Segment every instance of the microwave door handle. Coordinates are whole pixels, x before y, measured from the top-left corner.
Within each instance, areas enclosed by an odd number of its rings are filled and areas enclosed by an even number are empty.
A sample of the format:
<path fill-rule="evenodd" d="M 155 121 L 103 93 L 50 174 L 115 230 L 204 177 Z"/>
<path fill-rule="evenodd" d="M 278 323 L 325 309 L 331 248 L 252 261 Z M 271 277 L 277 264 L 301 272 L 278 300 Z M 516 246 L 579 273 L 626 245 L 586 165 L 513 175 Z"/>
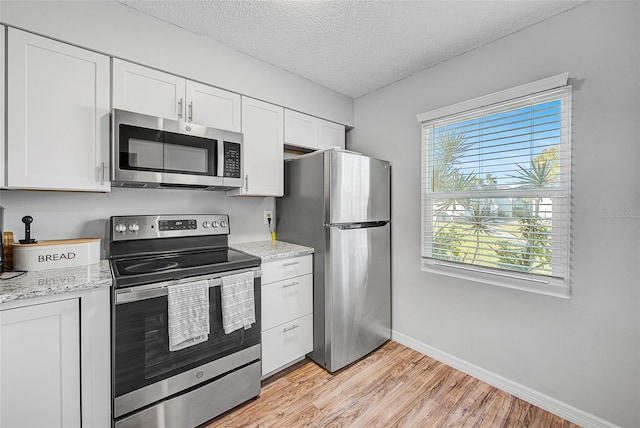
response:
<path fill-rule="evenodd" d="M 224 140 L 225 139 L 221 138 L 217 141 L 217 168 L 215 174 L 216 176 L 220 177 L 224 177 Z"/>

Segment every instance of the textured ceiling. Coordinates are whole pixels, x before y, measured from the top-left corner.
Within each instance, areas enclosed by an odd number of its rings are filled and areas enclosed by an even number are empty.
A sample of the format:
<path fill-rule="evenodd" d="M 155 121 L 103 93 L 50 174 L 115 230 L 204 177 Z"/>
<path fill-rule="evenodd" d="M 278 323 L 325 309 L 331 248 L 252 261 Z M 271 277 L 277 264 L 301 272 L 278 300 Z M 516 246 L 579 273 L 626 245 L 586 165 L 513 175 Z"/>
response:
<path fill-rule="evenodd" d="M 551 17 L 582 3 L 564 0 L 542 1 L 525 0 L 515 1 L 346 1 L 277 1 L 133 0 L 117 0 L 119 2 L 194 33 L 213 39 L 247 54 L 353 98 L 361 96 L 446 60 Z"/>

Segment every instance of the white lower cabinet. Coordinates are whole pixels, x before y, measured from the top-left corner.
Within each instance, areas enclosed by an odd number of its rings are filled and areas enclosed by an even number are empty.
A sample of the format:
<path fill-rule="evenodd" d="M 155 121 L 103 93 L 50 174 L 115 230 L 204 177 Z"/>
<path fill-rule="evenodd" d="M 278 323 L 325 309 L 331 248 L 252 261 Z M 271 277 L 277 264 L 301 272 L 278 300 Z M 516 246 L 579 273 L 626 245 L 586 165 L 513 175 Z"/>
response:
<path fill-rule="evenodd" d="M 80 394 L 81 390 L 80 377 L 80 316 L 79 299 L 72 299 L 0 311 L 0 394 L 0 426 L 16 428 L 21 427 L 81 427 Z"/>
<path fill-rule="evenodd" d="M 96 428 L 110 427 L 111 422 L 110 329 L 110 286 L 95 289 L 14 301 L 0 304 L 0 428 L 71 428 L 75 427 Z"/>
<path fill-rule="evenodd" d="M 302 358 L 313 349 L 313 290 L 312 255 L 303 256 L 263 263 L 261 320 L 262 330 L 262 370 L 263 378 L 293 363 Z"/>
<path fill-rule="evenodd" d="M 313 349 L 313 315 L 309 314 L 263 332 L 262 335 L 263 345 L 262 358 L 263 376 L 268 375 L 280 368 L 283 368 L 302 357 Z"/>

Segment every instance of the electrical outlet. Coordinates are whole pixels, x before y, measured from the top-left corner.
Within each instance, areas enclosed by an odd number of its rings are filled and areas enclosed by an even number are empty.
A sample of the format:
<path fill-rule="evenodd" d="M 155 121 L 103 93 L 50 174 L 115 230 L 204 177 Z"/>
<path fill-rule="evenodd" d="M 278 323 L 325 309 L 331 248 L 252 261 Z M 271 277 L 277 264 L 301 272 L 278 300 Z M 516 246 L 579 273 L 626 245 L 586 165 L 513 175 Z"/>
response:
<path fill-rule="evenodd" d="M 271 210 L 264 210 L 264 224 L 267 225 L 269 224 L 269 220 L 270 218 L 273 223 L 273 211 Z"/>

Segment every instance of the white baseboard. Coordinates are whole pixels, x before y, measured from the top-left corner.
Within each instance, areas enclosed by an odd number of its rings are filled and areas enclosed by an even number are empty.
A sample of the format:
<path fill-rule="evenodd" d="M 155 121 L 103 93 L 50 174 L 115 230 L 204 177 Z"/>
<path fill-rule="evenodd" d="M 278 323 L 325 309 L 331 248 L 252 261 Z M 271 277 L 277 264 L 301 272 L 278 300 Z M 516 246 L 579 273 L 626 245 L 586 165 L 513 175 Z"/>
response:
<path fill-rule="evenodd" d="M 392 331 L 391 339 L 469 375 L 510 394 L 585 428 L 619 428 L 618 426 L 588 413 L 551 397 L 489 371 L 452 355 L 432 347 L 396 331 Z"/>

